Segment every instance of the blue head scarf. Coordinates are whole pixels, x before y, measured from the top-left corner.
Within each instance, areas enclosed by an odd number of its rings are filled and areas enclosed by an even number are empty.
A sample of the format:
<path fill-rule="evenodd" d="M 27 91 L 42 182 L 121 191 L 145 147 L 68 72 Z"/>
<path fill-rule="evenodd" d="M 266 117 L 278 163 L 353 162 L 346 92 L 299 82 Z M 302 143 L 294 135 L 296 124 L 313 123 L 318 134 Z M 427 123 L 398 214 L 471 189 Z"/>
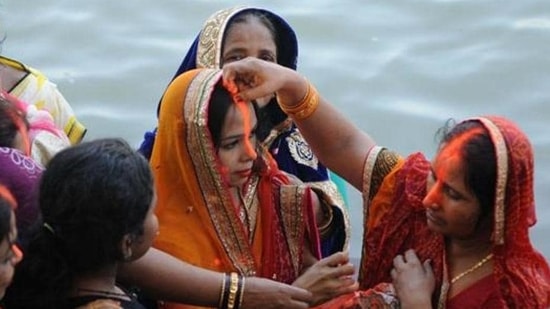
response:
<path fill-rule="evenodd" d="M 252 11 L 260 13 L 269 19 L 275 28 L 277 52 L 278 57 L 277 62 L 281 65 L 296 70 L 297 66 L 298 50 L 298 44 L 296 34 L 289 24 L 281 17 L 267 10 L 258 8 L 246 7 L 233 7 L 235 8 L 224 9 L 216 12 L 208 18 L 198 36 L 196 37 L 182 61 L 172 80 L 183 73 L 196 68 L 221 68 L 221 55 L 225 33 L 234 18 L 244 13 Z M 151 154 L 156 134 L 156 129 L 145 133 L 144 140 L 138 150 L 149 159 Z M 160 109 L 161 101 L 157 108 L 157 116 Z"/>

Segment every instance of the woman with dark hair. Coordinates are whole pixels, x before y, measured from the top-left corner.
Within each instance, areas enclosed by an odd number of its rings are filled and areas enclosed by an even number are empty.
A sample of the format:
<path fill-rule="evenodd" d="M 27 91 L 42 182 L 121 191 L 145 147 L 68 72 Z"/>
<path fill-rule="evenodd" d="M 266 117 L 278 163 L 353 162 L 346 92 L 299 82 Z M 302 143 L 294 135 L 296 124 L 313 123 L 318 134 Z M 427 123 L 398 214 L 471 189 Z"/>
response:
<path fill-rule="evenodd" d="M 17 218 L 17 226 L 19 233 L 19 241 L 24 244 L 27 241 L 29 228 L 35 223 L 39 216 L 39 212 L 37 200 L 37 194 L 38 184 L 43 168 L 28 155 L 32 147 L 30 142 L 28 124 L 25 117 L 25 113 L 10 101 L 0 95 L 0 184 L 4 185 L 14 196 L 19 207 L 14 211 Z"/>
<path fill-rule="evenodd" d="M 62 151 L 52 159 L 42 177 L 39 198 L 42 222 L 34 232 L 33 237 L 25 251 L 26 257 L 16 275 L 6 298 L 8 308 L 73 308 L 84 306 L 92 307 L 102 305 L 111 308 L 142 308 L 132 295 L 115 284 L 118 265 L 135 260 L 147 253 L 158 230 L 157 220 L 154 213 L 155 197 L 152 175 L 146 160 L 123 141 L 118 139 L 105 139 L 80 144 Z"/>
<path fill-rule="evenodd" d="M 155 243 L 155 247 L 191 264 L 215 271 L 227 273 L 226 278 L 238 278 L 222 286 L 219 307 L 224 308 L 239 308 L 242 290 L 246 290 L 246 277 L 264 277 L 305 288 L 313 293 L 315 303 L 319 303 L 344 292 L 354 290 L 354 282 L 349 276 L 354 272 L 346 254 L 338 253 L 316 262 L 320 256 L 317 223 L 325 224 L 316 195 L 310 189 L 280 171 L 269 153 L 257 142 L 256 131 L 258 123 L 255 105 L 249 102 L 234 103 L 231 94 L 221 85 L 221 70 L 197 69 L 182 74 L 171 83 L 164 96 L 160 112 L 158 132 L 151 159 L 159 199 L 157 213 L 160 224 L 160 233 Z M 164 302 L 164 308 L 190 308 L 192 307 Z M 233 307 L 226 304 L 226 297 L 239 303 Z"/>
<path fill-rule="evenodd" d="M 197 68 L 220 68 L 225 64 L 247 57 L 254 57 L 270 62 L 275 62 L 294 70 L 297 68 L 298 44 L 295 32 L 285 20 L 274 13 L 264 9 L 249 7 L 235 7 L 214 12 L 206 21 L 202 30 L 193 43 L 175 74 L 174 78 L 189 70 Z M 333 253 L 348 249 L 351 230 L 348 213 L 341 192 L 345 192 L 345 185 L 339 189 L 330 178 L 328 170 L 316 158 L 296 127 L 276 103 L 275 98 L 272 94 L 256 100 L 260 107 L 258 128 L 256 132 L 258 139 L 269 151 L 281 170 L 293 175 L 313 188 L 323 204 L 324 215 L 329 219 L 328 224 L 320 227 L 322 257 Z M 149 159 L 156 131 L 146 133 L 145 140 L 139 150 Z"/>
<path fill-rule="evenodd" d="M 276 92 L 280 106 L 293 118 L 321 161 L 363 192 L 365 218 L 364 222 L 363 253 L 359 279 L 363 291 L 345 296 L 324 304 L 322 308 L 367 308 L 376 305 L 394 308 L 397 300 L 386 294 L 395 291 L 402 308 L 545 308 L 550 307 L 550 271 L 547 261 L 532 245 L 529 238 L 529 229 L 536 221 L 533 188 L 533 153 L 528 137 L 512 122 L 502 117 L 492 116 L 467 119 L 450 128 L 445 134 L 433 161 L 428 161 L 420 152 L 404 157 L 377 145 L 372 138 L 353 125 L 317 93 L 314 87 L 296 72 L 277 65 L 250 58 L 224 66 L 224 80 L 240 87 L 239 97 L 245 101 Z M 381 290 L 382 283 L 393 283 Z"/>

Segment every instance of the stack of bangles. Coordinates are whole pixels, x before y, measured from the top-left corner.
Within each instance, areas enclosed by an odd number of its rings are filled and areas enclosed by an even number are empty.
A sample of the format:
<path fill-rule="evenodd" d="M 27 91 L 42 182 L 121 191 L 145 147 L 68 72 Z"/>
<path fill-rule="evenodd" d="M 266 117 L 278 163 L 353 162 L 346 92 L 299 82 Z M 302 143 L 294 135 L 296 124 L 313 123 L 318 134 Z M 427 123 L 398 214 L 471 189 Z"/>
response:
<path fill-rule="evenodd" d="M 279 101 L 279 105 L 283 111 L 294 119 L 300 120 L 305 119 L 312 115 L 317 108 L 319 103 L 319 95 L 317 91 L 312 84 L 308 82 L 308 86 L 306 94 L 304 97 L 297 105 L 290 107 L 286 104 Z"/>
<path fill-rule="evenodd" d="M 219 308 L 224 309 L 236 309 L 240 308 L 243 300 L 244 291 L 245 283 L 245 277 L 234 272 L 228 274 L 224 274 L 219 302 Z"/>

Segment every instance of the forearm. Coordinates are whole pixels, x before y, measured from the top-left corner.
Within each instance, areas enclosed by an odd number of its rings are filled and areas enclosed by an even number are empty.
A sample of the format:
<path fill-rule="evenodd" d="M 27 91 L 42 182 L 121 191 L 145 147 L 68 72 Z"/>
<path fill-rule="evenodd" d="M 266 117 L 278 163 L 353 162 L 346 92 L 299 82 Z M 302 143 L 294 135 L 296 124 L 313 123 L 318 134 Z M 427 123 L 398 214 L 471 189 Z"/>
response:
<path fill-rule="evenodd" d="M 310 116 L 303 119 L 290 114 L 302 134 L 320 161 L 328 168 L 341 176 L 358 189 L 362 190 L 362 168 L 368 152 L 375 144 L 374 140 L 358 128 L 341 113 L 323 98 L 319 96 L 319 104 Z M 307 81 L 302 77 L 296 74 L 289 77 L 281 92 L 277 93 L 281 106 L 287 106 L 291 108 L 305 97 L 307 92 Z"/>
<path fill-rule="evenodd" d="M 151 248 L 146 255 L 139 260 L 120 266 L 118 279 L 122 282 L 139 287 L 151 296 L 158 299 L 200 306 L 214 307 L 218 306 L 224 274 L 200 268 L 181 261 L 157 249 Z M 261 308 L 266 309 L 306 309 L 313 296 L 308 291 L 263 278 L 249 277 L 243 289 L 243 299 L 241 309 Z"/>
<path fill-rule="evenodd" d="M 223 275 L 224 274 L 200 268 L 181 261 L 157 249 L 151 248 L 143 257 L 138 260 L 131 263 L 127 263 L 120 267 L 119 272 L 119 280 L 128 284 L 137 286 L 153 297 L 164 300 L 202 306 L 209 306 L 214 307 L 218 305 Z M 201 284 L 192 284 L 199 282 Z"/>

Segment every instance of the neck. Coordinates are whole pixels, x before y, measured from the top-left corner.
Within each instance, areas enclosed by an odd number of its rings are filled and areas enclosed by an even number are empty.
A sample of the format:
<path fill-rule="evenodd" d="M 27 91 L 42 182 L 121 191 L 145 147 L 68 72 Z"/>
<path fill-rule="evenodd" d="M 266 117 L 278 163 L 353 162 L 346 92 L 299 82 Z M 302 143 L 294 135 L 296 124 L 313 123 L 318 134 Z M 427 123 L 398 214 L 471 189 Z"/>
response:
<path fill-rule="evenodd" d="M 90 294 L 91 291 L 121 293 L 120 289 L 117 288 L 115 283 L 116 281 L 116 275 L 117 265 L 112 265 L 114 266 L 109 266 L 97 271 L 87 274 L 78 276 L 75 280 L 74 285 L 74 290 L 72 293 L 75 295 Z"/>
<path fill-rule="evenodd" d="M 484 239 L 476 238 L 471 239 L 446 239 L 446 248 L 447 256 L 451 261 L 455 258 L 476 257 L 485 256 L 491 252 L 492 245 L 490 239 L 482 238 Z"/>

